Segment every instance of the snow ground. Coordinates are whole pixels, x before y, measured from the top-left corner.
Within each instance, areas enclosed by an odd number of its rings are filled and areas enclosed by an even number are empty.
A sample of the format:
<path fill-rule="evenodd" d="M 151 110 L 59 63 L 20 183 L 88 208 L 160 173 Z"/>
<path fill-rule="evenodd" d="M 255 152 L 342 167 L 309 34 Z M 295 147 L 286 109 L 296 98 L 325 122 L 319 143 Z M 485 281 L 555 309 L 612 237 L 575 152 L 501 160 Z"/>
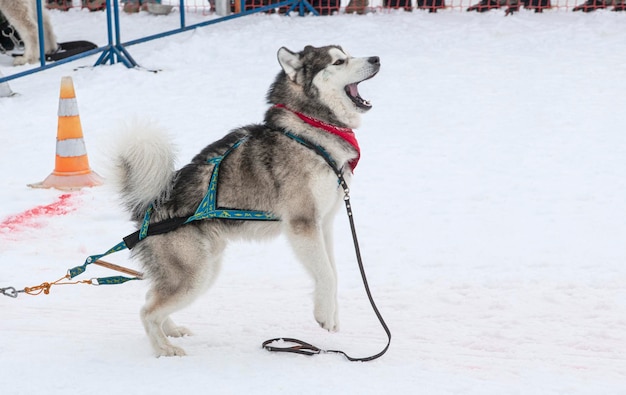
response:
<path fill-rule="evenodd" d="M 134 229 L 119 206 L 110 184 L 70 194 L 55 210 L 29 211 L 58 202 L 64 192 L 27 189 L 26 184 L 43 180 L 53 168 L 60 77 L 72 75 L 92 169 L 106 176 L 107 150 L 118 124 L 134 116 L 151 117 L 172 131 L 183 165 L 202 147 L 237 126 L 260 121 L 265 110 L 264 94 L 279 69 L 274 55 L 281 45 L 297 51 L 307 45 L 340 44 L 355 56 L 380 55 L 382 73 L 361 86 L 361 94 L 375 104 L 357 132 L 363 152 L 352 188 L 352 200 L 366 268 L 375 299 L 394 335 L 390 351 L 376 362 L 351 363 L 335 355 L 309 357 L 268 353 L 259 347 L 264 339 L 291 335 L 327 348 L 339 348 L 357 356 L 375 353 L 385 345 L 385 337 L 368 305 L 359 279 L 345 214 L 338 215 L 336 231 L 342 331 L 333 335 L 320 330 L 312 317 L 311 284 L 282 239 L 263 244 L 237 244 L 230 247 L 218 283 L 194 305 L 175 316 L 176 321 L 191 328 L 196 336 L 175 340 L 189 355 L 183 358 L 153 358 L 137 315 L 147 286 L 141 282 L 99 287 L 80 285 L 53 288 L 49 296 L 0 297 L 0 383 L 5 392 L 24 394 L 35 392 L 108 394 L 116 390 L 130 393 L 309 394 L 626 394 L 626 220 L 626 133 L 625 14 L 601 11 L 587 15 L 567 12 L 521 13 L 509 18 L 497 11 L 485 14 L 398 12 L 361 16 L 306 17 L 252 16 L 128 48 L 144 68 L 162 70 L 158 73 L 127 69 L 120 65 L 91 68 L 93 57 L 10 82 L 19 96 L 0 100 L 0 287 L 36 285 L 59 278 L 90 255 L 105 251 Z M 106 37 L 104 14 L 72 10 L 67 13 L 51 12 L 60 41 L 86 39 L 104 45 Z M 124 41 L 177 27 L 178 16 L 156 17 L 144 13 L 121 16 Z M 0 56 L 0 70 L 5 76 L 15 72 L 9 56 Z M 136 268 L 122 252 L 110 260 Z M 92 267 L 86 277 L 112 274 Z M 190 13 L 189 23 L 212 17 Z"/>

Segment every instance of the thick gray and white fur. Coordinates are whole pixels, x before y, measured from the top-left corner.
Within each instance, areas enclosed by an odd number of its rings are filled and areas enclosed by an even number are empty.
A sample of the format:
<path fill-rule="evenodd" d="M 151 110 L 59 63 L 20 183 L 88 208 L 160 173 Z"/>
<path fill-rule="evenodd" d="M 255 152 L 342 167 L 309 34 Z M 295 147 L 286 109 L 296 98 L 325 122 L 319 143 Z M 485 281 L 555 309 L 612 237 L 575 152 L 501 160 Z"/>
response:
<path fill-rule="evenodd" d="M 188 305 L 213 283 L 220 269 L 223 252 L 228 241 L 235 239 L 265 239 L 284 233 L 297 257 L 314 279 L 314 317 L 321 327 L 331 332 L 339 330 L 336 269 L 333 254 L 333 218 L 344 197 L 336 175 L 322 157 L 284 134 L 285 129 L 322 147 L 344 171 L 346 180 L 350 181 L 352 174 L 347 163 L 358 155 L 355 149 L 341 138 L 303 122 L 293 110 L 337 127 L 354 128 L 359 127 L 360 115 L 371 108 L 371 104 L 360 97 L 356 84 L 374 76 L 380 69 L 379 57 L 353 58 L 339 46 L 306 47 L 302 52 L 293 52 L 283 47 L 278 52 L 278 60 L 282 69 L 269 89 L 267 99 L 270 104 L 282 104 L 290 110 L 273 106 L 266 111 L 264 122 L 235 129 L 220 140 L 207 146 L 179 171 L 174 169 L 175 156 L 164 132 L 147 122 L 135 122 L 126 133 L 115 156 L 116 177 L 122 199 L 132 218 L 139 226 L 148 207 L 154 205 L 151 223 L 177 217 L 191 217 L 206 193 L 213 167 L 206 159 L 221 155 L 236 141 L 246 135 L 248 139 L 224 159 L 220 167 L 217 200 L 218 207 L 269 212 L 279 217 L 281 221 L 241 221 L 218 219 L 194 221 L 165 234 L 148 236 L 133 249 L 133 256 L 139 260 L 151 285 L 141 312 L 141 318 L 156 356 L 185 356 L 184 350 L 172 344 L 166 337 L 179 337 L 192 334 L 188 329 L 174 324 L 169 315 Z"/>
<path fill-rule="evenodd" d="M 39 45 L 36 0 L 0 0 L 0 12 L 2 12 L 8 21 L 18 32 L 24 44 L 24 54 L 20 56 L 15 57 L 13 61 L 14 66 L 23 65 L 27 63 L 35 63 L 39 61 Z M 45 6 L 42 6 L 42 19 L 44 27 L 44 47 L 46 55 L 56 52 L 58 48 L 57 42 L 49 16 Z"/>

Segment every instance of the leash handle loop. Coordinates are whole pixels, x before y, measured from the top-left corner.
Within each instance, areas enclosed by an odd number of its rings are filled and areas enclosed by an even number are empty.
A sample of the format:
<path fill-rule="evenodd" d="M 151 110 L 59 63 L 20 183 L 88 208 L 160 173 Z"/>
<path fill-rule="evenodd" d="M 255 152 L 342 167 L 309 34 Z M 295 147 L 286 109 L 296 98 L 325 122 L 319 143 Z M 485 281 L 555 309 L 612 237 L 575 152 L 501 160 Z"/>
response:
<path fill-rule="evenodd" d="M 285 352 L 294 353 L 311 356 L 318 354 L 324 351 L 317 347 L 310 344 L 297 339 L 291 338 L 277 338 L 268 340 L 262 343 L 262 347 L 268 351 L 277 352 Z M 270 343 L 281 342 L 295 343 L 297 345 L 281 347 L 275 345 L 271 347 Z"/>

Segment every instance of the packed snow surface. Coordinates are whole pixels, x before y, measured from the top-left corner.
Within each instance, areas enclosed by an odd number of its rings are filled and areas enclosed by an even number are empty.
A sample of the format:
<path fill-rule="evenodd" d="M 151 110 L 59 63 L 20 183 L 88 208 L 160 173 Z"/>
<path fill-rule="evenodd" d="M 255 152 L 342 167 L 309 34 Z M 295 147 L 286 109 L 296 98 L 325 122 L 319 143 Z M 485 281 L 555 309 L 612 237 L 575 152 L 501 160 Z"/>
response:
<path fill-rule="evenodd" d="M 341 331 L 333 335 L 320 329 L 312 315 L 312 283 L 282 238 L 266 243 L 231 244 L 218 282 L 192 306 L 174 315 L 175 321 L 192 329 L 196 336 L 172 340 L 187 351 L 188 357 L 154 358 L 138 316 L 148 284 L 139 281 L 113 286 L 67 285 L 53 287 L 49 295 L 0 297 L 0 388 L 6 393 L 170 394 L 175 393 L 260 394 L 626 394 L 626 76 L 626 14 L 607 10 L 584 14 L 553 10 L 538 14 L 525 10 L 507 18 L 502 10 L 481 14 L 458 12 L 383 12 L 361 16 L 297 17 L 254 15 L 127 47 L 142 69 L 128 69 L 121 64 L 92 68 L 96 55 L 9 82 L 17 96 L 0 100 L 0 288 L 33 286 L 56 280 L 91 255 L 104 252 L 134 230 L 109 183 L 72 193 L 28 188 L 26 184 L 42 181 L 54 167 L 60 77 L 72 76 L 92 170 L 107 178 L 110 152 L 120 124 L 134 118 L 149 118 L 171 131 L 182 167 L 197 151 L 235 127 L 261 121 L 266 108 L 265 93 L 279 69 L 275 54 L 282 45 L 297 52 L 307 45 L 340 44 L 354 56 L 381 56 L 382 69 L 377 77 L 360 85 L 360 95 L 374 104 L 357 131 L 363 154 L 350 191 L 365 265 L 374 297 L 394 336 L 388 353 L 374 362 L 352 363 L 337 355 L 270 354 L 259 346 L 264 339 L 282 336 L 297 337 L 324 348 L 339 348 L 354 356 L 368 356 L 384 348 L 386 337 L 367 301 L 358 272 L 346 215 L 340 211 L 336 223 Z M 59 41 L 87 40 L 106 45 L 105 14 L 76 9 L 50 12 Z M 178 13 L 158 17 L 144 13 L 121 16 L 123 42 L 178 27 Z M 0 55 L 0 72 L 7 76 L 34 66 L 11 67 L 11 57 Z M 139 270 L 124 252 L 110 256 L 110 261 Z M 80 279 L 117 274 L 92 266 Z M 187 24 L 205 21 L 214 16 L 188 13 Z"/>

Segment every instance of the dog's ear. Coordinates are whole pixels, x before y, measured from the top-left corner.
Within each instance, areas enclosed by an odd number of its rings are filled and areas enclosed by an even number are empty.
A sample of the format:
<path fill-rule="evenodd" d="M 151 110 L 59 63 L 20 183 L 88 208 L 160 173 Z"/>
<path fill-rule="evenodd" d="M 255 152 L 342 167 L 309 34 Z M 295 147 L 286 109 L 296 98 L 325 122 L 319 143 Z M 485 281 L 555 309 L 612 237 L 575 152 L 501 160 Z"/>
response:
<path fill-rule="evenodd" d="M 297 72 L 302 66 L 302 63 L 298 54 L 291 51 L 284 47 L 279 49 L 277 56 L 279 63 L 289 78 L 293 81 L 295 81 Z"/>

